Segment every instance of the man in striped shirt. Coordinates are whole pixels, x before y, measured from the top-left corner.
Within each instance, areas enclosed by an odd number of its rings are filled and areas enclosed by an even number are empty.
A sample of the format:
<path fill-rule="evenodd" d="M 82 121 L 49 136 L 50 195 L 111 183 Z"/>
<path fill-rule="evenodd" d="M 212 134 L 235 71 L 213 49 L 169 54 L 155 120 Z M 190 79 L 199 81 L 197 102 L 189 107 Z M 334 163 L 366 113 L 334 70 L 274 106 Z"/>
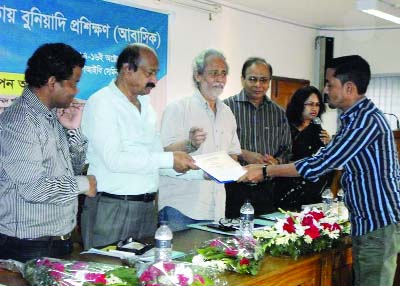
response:
<path fill-rule="evenodd" d="M 235 116 L 237 124 L 237 132 L 241 146 L 242 152 L 239 158 L 242 165 L 253 164 L 273 164 L 284 163 L 288 161 L 288 156 L 291 146 L 291 138 L 289 125 L 284 110 L 278 105 L 269 99 L 266 95 L 269 88 L 272 75 L 272 69 L 271 65 L 261 58 L 254 57 L 246 60 L 243 66 L 241 79 L 243 88 L 240 93 L 224 100 L 224 103 L 230 107 Z M 272 204 L 271 191 L 272 186 L 270 181 L 254 185 L 232 183 L 226 185 L 226 218 L 238 217 L 240 208 L 246 199 L 250 199 L 255 209 L 255 214 L 264 214 L 275 210 Z"/>
<path fill-rule="evenodd" d="M 400 251 L 400 173 L 398 155 L 392 132 L 382 112 L 365 95 L 370 78 L 370 66 L 362 57 L 353 55 L 334 59 L 327 70 L 327 83 L 326 87 L 331 105 L 341 109 L 344 113 L 340 116 L 341 127 L 333 140 L 315 156 L 300 160 L 292 164 L 273 166 L 254 165 L 248 167 L 249 171 L 239 181 L 256 181 L 275 176 L 300 176 L 312 180 L 316 180 L 322 175 L 335 168 L 343 167 L 344 171 L 341 181 L 342 186 L 345 192 L 345 203 L 349 210 L 352 227 L 352 240 L 354 279 L 355 285 L 367 285 L 382 286 L 392 285 L 396 269 L 397 256 Z"/>
<path fill-rule="evenodd" d="M 71 232 L 76 224 L 78 202 L 77 198 L 79 194 L 94 196 L 96 192 L 96 179 L 92 176 L 74 176 L 80 173 L 85 161 L 86 142 L 79 129 L 82 110 L 82 105 L 71 104 L 78 91 L 77 87 L 85 61 L 81 54 L 67 44 L 46 44 L 37 49 L 28 62 L 25 74 L 25 80 L 28 85 L 18 99 L 0 115 L 0 258 L 23 261 L 44 256 L 53 257 L 61 257 L 67 255 L 72 251 Z"/>

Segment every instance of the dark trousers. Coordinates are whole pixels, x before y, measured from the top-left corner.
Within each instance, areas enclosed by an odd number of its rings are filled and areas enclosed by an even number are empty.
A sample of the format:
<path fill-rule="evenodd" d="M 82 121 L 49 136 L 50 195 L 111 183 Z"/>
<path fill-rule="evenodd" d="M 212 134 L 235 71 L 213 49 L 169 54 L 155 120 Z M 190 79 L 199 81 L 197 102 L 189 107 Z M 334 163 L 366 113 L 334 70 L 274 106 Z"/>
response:
<path fill-rule="evenodd" d="M 94 247 L 106 246 L 131 237 L 135 240 L 153 236 L 156 230 L 157 222 L 157 213 L 155 201 L 143 202 L 145 201 L 133 201 L 117 199 L 104 196 L 100 193 L 97 193 L 96 197 L 92 198 L 86 197 L 84 206 L 82 212 L 82 237 L 85 250 Z"/>
<path fill-rule="evenodd" d="M 259 215 L 274 212 L 275 210 L 272 197 L 273 191 L 273 183 L 270 181 L 265 181 L 258 184 L 252 185 L 244 183 L 231 183 L 225 184 L 226 196 L 226 203 L 225 218 L 236 218 L 240 216 L 240 208 L 244 203 L 246 199 L 250 199 L 253 206 L 255 210 L 255 215 Z"/>
<path fill-rule="evenodd" d="M 20 239 L 15 237 L 11 237 L 0 233 L 0 259 L 11 259 L 16 260 L 21 262 L 25 262 L 31 259 L 43 257 L 63 258 L 68 255 L 72 252 L 73 247 L 71 239 L 65 240 L 52 240 L 52 239 L 40 241 L 24 239 Z"/>

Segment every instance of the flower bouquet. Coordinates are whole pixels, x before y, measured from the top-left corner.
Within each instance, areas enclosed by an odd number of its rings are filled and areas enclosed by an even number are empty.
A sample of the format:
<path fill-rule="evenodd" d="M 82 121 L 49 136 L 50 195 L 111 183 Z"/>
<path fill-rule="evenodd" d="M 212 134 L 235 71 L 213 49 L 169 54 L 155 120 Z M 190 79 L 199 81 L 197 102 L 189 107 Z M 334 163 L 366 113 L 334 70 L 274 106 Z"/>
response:
<path fill-rule="evenodd" d="M 25 279 L 33 286 L 95 286 L 105 285 L 122 286 L 135 286 L 139 285 L 135 269 L 121 266 L 89 262 L 71 261 L 49 258 L 41 258 L 28 261 L 25 265 L 24 272 Z"/>
<path fill-rule="evenodd" d="M 206 242 L 205 245 L 197 250 L 197 255 L 193 256 L 192 261 L 193 264 L 201 266 L 215 269 L 220 272 L 227 270 L 234 271 L 241 274 L 246 274 L 257 275 L 264 253 L 261 247 L 255 239 L 251 238 L 230 237 L 228 238 L 217 238 Z"/>
<path fill-rule="evenodd" d="M 316 209 L 311 209 L 307 208 L 299 214 L 294 214 L 280 210 L 286 214 L 284 219 L 278 219 L 274 226 L 266 228 L 262 230 L 254 232 L 254 235 L 261 244 L 265 252 L 273 256 L 290 256 L 296 259 L 301 255 L 313 252 L 320 252 L 333 246 L 340 241 L 340 239 L 350 233 L 350 225 L 348 221 L 338 222 L 337 216 L 327 217 L 323 212 Z"/>
<path fill-rule="evenodd" d="M 142 286 L 148 286 L 218 286 L 225 286 L 224 282 L 217 278 L 213 277 L 213 273 L 205 269 L 186 262 L 177 262 L 173 261 L 169 262 L 164 262 L 160 261 L 151 265 L 141 274 L 139 279 Z"/>

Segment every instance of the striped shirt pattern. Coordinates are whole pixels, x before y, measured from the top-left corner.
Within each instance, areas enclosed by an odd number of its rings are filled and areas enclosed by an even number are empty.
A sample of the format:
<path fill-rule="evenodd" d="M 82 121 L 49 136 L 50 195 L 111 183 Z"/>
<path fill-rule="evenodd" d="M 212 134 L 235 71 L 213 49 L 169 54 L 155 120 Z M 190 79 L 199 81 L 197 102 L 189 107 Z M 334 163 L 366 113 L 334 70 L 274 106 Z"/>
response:
<path fill-rule="evenodd" d="M 237 132 L 242 149 L 263 154 L 269 154 L 274 156 L 282 148 L 286 149 L 279 158 L 282 162 L 287 162 L 291 147 L 291 139 L 290 128 L 284 110 L 278 105 L 265 96 L 263 102 L 260 106 L 256 107 L 249 101 L 243 89 L 239 94 L 225 99 L 224 103 L 230 107 L 236 119 L 237 125 Z"/>
<path fill-rule="evenodd" d="M 341 127 L 334 139 L 314 157 L 299 160 L 295 164 L 297 170 L 301 176 L 314 180 L 319 176 L 335 168 L 344 167 L 344 172 L 341 181 L 345 194 L 345 203 L 349 210 L 352 227 L 352 235 L 359 236 L 400 221 L 400 175 L 398 155 L 392 132 L 382 112 L 369 99 L 364 98 L 340 116 Z"/>
<path fill-rule="evenodd" d="M 35 238 L 45 236 L 52 236 L 63 235 L 71 231 L 76 224 L 78 186 L 74 173 L 79 174 L 84 164 L 86 147 L 86 141 L 78 130 L 70 130 L 66 131 L 58 121 L 54 110 L 49 111 L 27 87 L 21 97 L 17 99 L 13 105 L 0 115 L 0 233 L 13 237 L 24 238 Z"/>

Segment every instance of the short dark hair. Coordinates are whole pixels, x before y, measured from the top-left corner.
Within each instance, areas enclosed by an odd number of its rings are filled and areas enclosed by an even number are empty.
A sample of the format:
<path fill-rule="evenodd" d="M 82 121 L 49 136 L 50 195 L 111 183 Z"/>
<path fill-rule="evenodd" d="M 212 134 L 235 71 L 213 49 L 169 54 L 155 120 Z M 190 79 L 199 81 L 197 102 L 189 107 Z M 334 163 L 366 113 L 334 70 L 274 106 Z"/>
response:
<path fill-rule="evenodd" d="M 264 64 L 269 68 L 270 76 L 272 77 L 273 72 L 272 67 L 265 59 L 258 57 L 249 57 L 244 63 L 242 69 L 242 78 L 245 78 L 247 69 L 253 64 L 255 63 L 258 64 Z"/>
<path fill-rule="evenodd" d="M 136 72 L 140 64 L 141 58 L 141 53 L 140 53 L 142 49 L 147 49 L 151 51 L 156 55 L 155 51 L 151 48 L 148 46 L 143 44 L 135 43 L 136 44 L 131 44 L 124 48 L 124 49 L 120 54 L 118 57 L 116 65 L 117 71 L 119 73 L 123 65 L 123 64 L 128 63 L 129 65 L 129 69 L 131 69 L 135 72 Z"/>
<path fill-rule="evenodd" d="M 320 105 L 319 112 L 317 116 L 320 117 L 326 110 L 325 104 L 324 104 L 321 92 L 317 88 L 313 86 L 307 86 L 296 90 L 288 104 L 286 110 L 286 115 L 289 122 L 290 123 L 296 126 L 302 125 L 303 119 L 302 114 L 305 108 L 304 104 L 311 94 L 316 94 L 318 98 Z"/>
<path fill-rule="evenodd" d="M 371 76 L 370 66 L 367 61 L 358 55 L 350 55 L 332 59 L 328 64 L 326 68 L 331 68 L 335 70 L 333 75 L 340 80 L 342 84 L 343 84 L 349 81 L 353 82 L 356 86 L 359 94 L 365 94 L 367 90 Z"/>
<path fill-rule="evenodd" d="M 85 59 L 80 53 L 70 46 L 63 43 L 48 43 L 39 47 L 28 60 L 27 67 L 25 71 L 25 80 L 28 85 L 34 87 L 40 87 L 45 85 L 50 77 L 54 76 L 58 82 L 69 79 L 73 73 L 73 68 L 78 67 L 83 68 L 85 64 Z"/>

